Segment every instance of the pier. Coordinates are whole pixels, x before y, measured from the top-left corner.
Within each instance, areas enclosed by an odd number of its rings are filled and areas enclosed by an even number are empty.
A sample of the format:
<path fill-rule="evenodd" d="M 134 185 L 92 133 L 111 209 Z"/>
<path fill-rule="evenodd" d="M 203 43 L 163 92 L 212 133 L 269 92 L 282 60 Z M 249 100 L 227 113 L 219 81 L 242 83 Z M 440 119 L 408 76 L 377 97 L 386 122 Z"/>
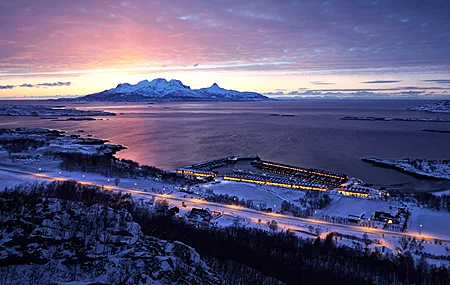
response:
<path fill-rule="evenodd" d="M 185 175 L 191 175 L 203 177 L 214 177 L 218 176 L 218 172 L 212 171 L 217 168 L 223 167 L 230 164 L 235 164 L 239 161 L 243 161 L 247 160 L 254 161 L 258 161 L 260 160 L 259 156 L 255 155 L 250 155 L 246 156 L 229 156 L 224 158 L 220 158 L 206 161 L 195 164 L 190 165 L 177 169 L 177 173 Z"/>
<path fill-rule="evenodd" d="M 234 173 L 228 174 L 223 177 L 224 180 L 228 180 L 240 182 L 254 183 L 257 184 L 275 186 L 296 189 L 309 190 L 320 191 L 324 191 L 329 190 L 327 186 L 322 184 L 308 181 L 304 180 L 293 179 L 263 175 L 251 173 L 241 173 L 238 172 Z"/>
<path fill-rule="evenodd" d="M 296 177 L 325 184 L 336 187 L 340 185 L 348 180 L 348 176 L 345 174 L 325 170 L 315 169 L 308 169 L 289 165 L 272 162 L 268 161 L 264 161 L 260 160 L 252 163 L 255 168 L 265 171 L 287 176 Z"/>

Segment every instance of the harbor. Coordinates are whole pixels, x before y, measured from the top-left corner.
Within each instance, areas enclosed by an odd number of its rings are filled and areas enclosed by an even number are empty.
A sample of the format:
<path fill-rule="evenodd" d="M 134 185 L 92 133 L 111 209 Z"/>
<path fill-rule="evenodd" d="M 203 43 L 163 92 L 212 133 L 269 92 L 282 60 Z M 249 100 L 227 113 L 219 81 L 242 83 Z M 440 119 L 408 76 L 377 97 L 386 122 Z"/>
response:
<path fill-rule="evenodd" d="M 179 168 L 175 171 L 179 174 L 210 180 L 216 178 L 221 178 L 225 180 L 263 185 L 267 185 L 301 190 L 324 191 L 334 189 L 342 185 L 348 181 L 348 176 L 341 173 L 318 169 L 311 169 L 268 161 L 263 160 L 257 155 L 251 155 L 247 156 L 230 156 L 206 161 Z M 220 175 L 217 169 L 226 167 L 231 165 L 235 165 L 240 161 L 249 161 L 250 169 L 239 168 L 227 169 L 226 173 Z"/>

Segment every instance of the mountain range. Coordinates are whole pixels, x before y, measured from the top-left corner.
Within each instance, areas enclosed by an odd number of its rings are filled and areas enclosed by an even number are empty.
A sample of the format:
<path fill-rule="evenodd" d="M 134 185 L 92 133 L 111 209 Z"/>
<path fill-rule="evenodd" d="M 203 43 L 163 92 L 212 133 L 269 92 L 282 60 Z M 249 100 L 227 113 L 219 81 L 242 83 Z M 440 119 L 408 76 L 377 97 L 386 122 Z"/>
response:
<path fill-rule="evenodd" d="M 179 80 L 172 80 L 168 81 L 162 78 L 158 78 L 151 81 L 144 80 L 134 85 L 127 83 L 120 84 L 115 88 L 84 96 L 70 99 L 59 99 L 66 101 L 106 101 L 121 102 L 125 101 L 138 102 L 159 102 L 182 101 L 266 101 L 271 99 L 258 93 L 252 92 L 241 92 L 234 90 L 225 89 L 220 87 L 215 83 L 210 88 L 193 89 L 185 85 Z"/>

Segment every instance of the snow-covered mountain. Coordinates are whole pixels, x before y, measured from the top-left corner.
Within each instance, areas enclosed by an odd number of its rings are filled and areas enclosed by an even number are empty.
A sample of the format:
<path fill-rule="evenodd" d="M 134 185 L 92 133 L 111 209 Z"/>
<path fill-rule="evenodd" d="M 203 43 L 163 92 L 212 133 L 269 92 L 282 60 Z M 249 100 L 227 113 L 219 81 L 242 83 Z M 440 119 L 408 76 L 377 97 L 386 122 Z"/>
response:
<path fill-rule="evenodd" d="M 210 88 L 192 89 L 178 80 L 172 80 L 168 81 L 162 78 L 158 78 L 151 81 L 144 80 L 134 85 L 126 83 L 120 84 L 115 88 L 73 99 L 63 99 L 73 101 L 122 101 L 145 102 L 154 101 L 158 102 L 181 101 L 263 101 L 271 99 L 258 93 L 252 92 L 241 92 L 234 90 L 225 89 L 220 87 L 215 83 Z"/>

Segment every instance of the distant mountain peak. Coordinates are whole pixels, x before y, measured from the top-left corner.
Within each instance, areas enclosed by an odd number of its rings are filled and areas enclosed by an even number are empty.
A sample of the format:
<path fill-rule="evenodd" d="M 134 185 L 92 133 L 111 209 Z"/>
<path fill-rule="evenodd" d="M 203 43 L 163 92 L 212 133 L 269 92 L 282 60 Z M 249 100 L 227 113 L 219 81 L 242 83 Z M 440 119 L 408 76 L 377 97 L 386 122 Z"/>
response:
<path fill-rule="evenodd" d="M 125 101 L 142 102 L 155 101 L 159 102 L 176 101 L 265 101 L 270 99 L 258 93 L 252 92 L 241 92 L 234 90 L 230 90 L 219 87 L 218 83 L 213 83 L 210 88 L 192 89 L 188 86 L 183 84 L 180 80 L 172 79 L 169 81 L 163 78 L 157 78 L 150 81 L 143 80 L 134 85 L 127 83 L 122 83 L 111 89 L 77 98 L 70 100 L 81 101 Z"/>
<path fill-rule="evenodd" d="M 131 86 L 131 84 L 127 83 L 122 83 L 118 84 L 116 88 L 124 87 L 127 86 Z"/>

